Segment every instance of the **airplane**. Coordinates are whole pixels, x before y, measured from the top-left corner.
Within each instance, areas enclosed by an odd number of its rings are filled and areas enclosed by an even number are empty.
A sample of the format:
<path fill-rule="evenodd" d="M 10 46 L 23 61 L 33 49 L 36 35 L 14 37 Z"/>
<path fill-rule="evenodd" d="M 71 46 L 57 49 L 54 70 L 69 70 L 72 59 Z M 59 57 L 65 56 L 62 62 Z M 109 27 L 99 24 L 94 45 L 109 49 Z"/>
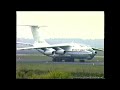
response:
<path fill-rule="evenodd" d="M 42 38 L 39 31 L 41 27 L 46 27 L 46 26 L 30 25 L 17 25 L 20 26 L 26 26 L 31 27 L 31 31 L 34 39 L 34 44 L 27 43 L 17 42 L 19 44 L 31 45 L 29 46 L 31 47 L 17 48 L 17 50 L 24 50 L 35 49 L 41 53 L 45 55 L 53 58 L 52 61 L 55 62 L 62 62 L 64 60 L 66 62 L 74 62 L 74 59 L 78 59 L 81 61 L 79 62 L 84 62 L 86 60 L 92 60 L 97 53 L 97 51 L 104 51 L 101 49 L 96 48 L 81 44 L 70 42 L 72 43 L 67 43 L 55 44 L 51 45 L 47 43 L 43 37 Z"/>

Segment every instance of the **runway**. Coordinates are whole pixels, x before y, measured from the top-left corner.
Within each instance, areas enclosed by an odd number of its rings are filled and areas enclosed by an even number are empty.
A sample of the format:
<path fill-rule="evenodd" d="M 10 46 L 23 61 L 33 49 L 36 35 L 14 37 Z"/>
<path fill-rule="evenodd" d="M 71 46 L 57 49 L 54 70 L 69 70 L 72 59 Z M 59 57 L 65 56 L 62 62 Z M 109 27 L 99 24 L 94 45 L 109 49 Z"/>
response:
<path fill-rule="evenodd" d="M 76 62 L 63 62 L 65 61 L 61 62 L 54 62 L 50 60 L 40 60 L 26 59 L 21 59 L 17 58 L 16 61 L 16 63 L 32 63 L 45 64 L 75 64 L 88 65 L 104 65 L 104 62 L 99 62 L 95 61 L 97 62 L 93 62 L 89 61 L 88 63 L 88 61 L 82 62 L 74 61 Z"/>

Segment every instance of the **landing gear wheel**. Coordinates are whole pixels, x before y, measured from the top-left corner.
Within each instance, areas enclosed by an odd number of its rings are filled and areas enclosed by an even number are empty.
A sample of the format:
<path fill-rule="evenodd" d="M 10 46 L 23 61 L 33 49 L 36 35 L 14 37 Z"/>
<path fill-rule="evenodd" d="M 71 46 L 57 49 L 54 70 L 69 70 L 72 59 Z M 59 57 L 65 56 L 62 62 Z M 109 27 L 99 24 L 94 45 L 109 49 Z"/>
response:
<path fill-rule="evenodd" d="M 85 60 L 80 60 L 80 62 L 85 62 Z"/>
<path fill-rule="evenodd" d="M 62 62 L 62 59 L 60 58 L 53 58 L 53 60 L 51 61 L 56 62 Z"/>
<path fill-rule="evenodd" d="M 69 61 L 74 62 L 74 58 L 70 58 L 72 59 Z"/>
<path fill-rule="evenodd" d="M 66 62 L 74 62 L 74 58 L 69 58 L 64 61 Z"/>
<path fill-rule="evenodd" d="M 56 62 L 56 58 L 52 58 L 54 59 L 51 61 Z"/>
<path fill-rule="evenodd" d="M 65 59 L 65 62 L 70 62 L 70 60 L 69 59 Z"/>
<path fill-rule="evenodd" d="M 62 62 L 62 60 L 63 59 L 59 58 L 58 57 L 57 62 Z"/>

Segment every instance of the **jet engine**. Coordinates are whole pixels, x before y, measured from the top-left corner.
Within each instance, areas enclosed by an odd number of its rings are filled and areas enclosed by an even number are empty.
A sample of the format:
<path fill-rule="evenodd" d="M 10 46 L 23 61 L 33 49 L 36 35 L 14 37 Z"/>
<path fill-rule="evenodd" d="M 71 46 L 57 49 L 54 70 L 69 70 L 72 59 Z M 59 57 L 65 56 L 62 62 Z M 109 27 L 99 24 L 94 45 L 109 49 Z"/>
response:
<path fill-rule="evenodd" d="M 49 49 L 43 52 L 45 53 L 43 54 L 48 55 L 52 55 L 56 52 L 55 51 L 54 49 Z"/>
<path fill-rule="evenodd" d="M 58 50 L 54 53 L 59 54 L 65 54 L 67 52 L 65 50 L 61 49 Z"/>

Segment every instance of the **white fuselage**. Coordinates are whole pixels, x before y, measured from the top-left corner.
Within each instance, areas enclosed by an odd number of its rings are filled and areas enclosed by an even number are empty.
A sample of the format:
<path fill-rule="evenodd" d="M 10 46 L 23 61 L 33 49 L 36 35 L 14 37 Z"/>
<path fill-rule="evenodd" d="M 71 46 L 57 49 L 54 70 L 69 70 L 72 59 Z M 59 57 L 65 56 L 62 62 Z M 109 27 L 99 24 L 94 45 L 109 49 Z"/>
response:
<path fill-rule="evenodd" d="M 80 45 L 76 43 L 70 43 L 70 46 L 62 49 L 66 50 L 65 51 L 65 54 L 59 54 L 55 53 L 51 55 L 48 55 L 44 53 L 44 50 L 39 49 L 40 52 L 48 56 L 53 57 L 57 57 L 60 58 L 58 57 L 63 58 L 70 58 L 71 57 L 79 59 L 90 59 L 91 58 L 92 59 L 95 55 L 96 54 L 94 50 L 90 47 L 83 45 L 85 46 L 81 45 Z M 52 48 L 48 48 L 49 51 L 53 50 L 56 51 L 58 51 Z"/>

